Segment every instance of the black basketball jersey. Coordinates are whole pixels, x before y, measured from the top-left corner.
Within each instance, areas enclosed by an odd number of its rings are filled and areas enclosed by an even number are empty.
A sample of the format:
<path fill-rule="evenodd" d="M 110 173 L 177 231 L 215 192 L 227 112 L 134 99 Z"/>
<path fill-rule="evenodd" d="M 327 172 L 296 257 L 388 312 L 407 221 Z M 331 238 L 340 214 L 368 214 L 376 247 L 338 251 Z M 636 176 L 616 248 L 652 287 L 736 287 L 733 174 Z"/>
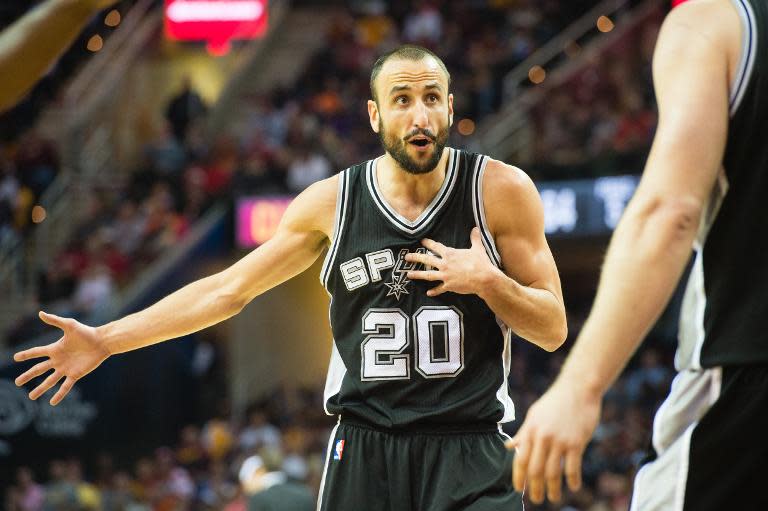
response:
<path fill-rule="evenodd" d="M 679 369 L 768 362 L 768 211 L 765 204 L 768 199 L 768 56 L 768 0 L 733 0 L 742 20 L 743 41 L 741 59 L 730 93 L 730 119 L 722 172 L 711 197 L 697 240 L 697 253 L 684 300 L 680 326 L 680 343 L 675 363 Z"/>
<path fill-rule="evenodd" d="M 429 238 L 455 248 L 469 248 L 471 228 L 480 226 L 487 253 L 495 265 L 500 266 L 500 258 L 485 222 L 482 198 L 482 180 L 487 157 L 450 148 L 444 183 L 431 203 L 415 221 L 405 219 L 386 203 L 376 179 L 376 160 L 353 166 L 340 174 L 334 235 L 321 272 L 321 280 L 331 296 L 330 320 L 334 341 L 325 392 L 325 405 L 327 413 L 363 420 L 382 427 L 394 428 L 417 424 L 453 426 L 510 421 L 514 418 L 513 405 L 508 393 L 509 351 L 509 330 L 478 296 L 447 293 L 429 298 L 425 292 L 438 283 L 408 280 L 406 271 L 420 267 L 403 259 L 408 252 L 426 251 L 419 241 Z"/>

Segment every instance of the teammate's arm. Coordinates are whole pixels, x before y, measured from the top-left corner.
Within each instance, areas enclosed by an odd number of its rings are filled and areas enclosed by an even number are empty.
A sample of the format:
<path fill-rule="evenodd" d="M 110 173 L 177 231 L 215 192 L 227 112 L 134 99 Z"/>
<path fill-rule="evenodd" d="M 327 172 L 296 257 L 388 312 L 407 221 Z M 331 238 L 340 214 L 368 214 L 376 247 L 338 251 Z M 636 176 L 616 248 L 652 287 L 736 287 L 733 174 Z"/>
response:
<path fill-rule="evenodd" d="M 114 4 L 117 0 L 47 0 L 0 33 L 0 76 L 4 77 L 0 90 L 0 112 L 12 107 L 35 83 L 50 67 L 59 56 L 74 40 L 93 15 L 100 10 Z"/>
<path fill-rule="evenodd" d="M 517 446 L 513 476 L 515 487 L 521 490 L 527 478 L 529 495 L 534 502 L 543 501 L 545 489 L 550 500 L 560 500 L 563 460 L 568 486 L 575 490 L 581 483 L 581 456 L 598 422 L 602 397 L 667 304 L 689 259 L 703 210 L 720 170 L 726 141 L 729 116 L 729 45 L 737 38 L 739 19 L 727 3 L 691 2 L 675 9 L 664 22 L 654 56 L 653 73 L 659 112 L 659 125 L 641 182 L 611 240 L 593 309 L 555 383 L 530 409 L 522 426 L 512 443 Z"/>
<path fill-rule="evenodd" d="M 408 272 L 409 278 L 441 282 L 428 292 L 428 296 L 436 296 L 447 291 L 480 296 L 488 305 L 515 333 L 550 352 L 561 345 L 568 333 L 558 273 L 544 235 L 543 210 L 537 191 L 528 177 L 520 170 L 493 160 L 487 164 L 483 185 L 485 211 L 491 233 L 502 260 L 503 272 L 493 264 L 486 253 L 478 228 L 472 229 L 470 249 L 453 249 L 431 240 L 423 240 L 423 245 L 436 255 L 411 253 L 406 256 L 407 260 L 426 264 L 436 270 Z"/>
<path fill-rule="evenodd" d="M 63 330 L 63 336 L 57 342 L 17 353 L 13 359 L 20 361 L 41 357 L 48 357 L 17 378 L 15 384 L 20 385 L 52 369 L 53 373 L 30 393 L 30 398 L 36 399 L 62 379 L 67 378 L 50 402 L 56 405 L 78 380 L 93 370 L 110 355 L 129 351 L 192 333 L 229 318 L 242 310 L 254 297 L 287 280 L 309 267 L 324 249 L 332 228 L 338 177 L 333 177 L 311 186 L 297 197 L 287 210 L 274 237 L 231 266 L 221 272 L 191 283 L 144 310 L 99 327 L 90 327 L 71 319 L 40 313 L 41 320 Z"/>

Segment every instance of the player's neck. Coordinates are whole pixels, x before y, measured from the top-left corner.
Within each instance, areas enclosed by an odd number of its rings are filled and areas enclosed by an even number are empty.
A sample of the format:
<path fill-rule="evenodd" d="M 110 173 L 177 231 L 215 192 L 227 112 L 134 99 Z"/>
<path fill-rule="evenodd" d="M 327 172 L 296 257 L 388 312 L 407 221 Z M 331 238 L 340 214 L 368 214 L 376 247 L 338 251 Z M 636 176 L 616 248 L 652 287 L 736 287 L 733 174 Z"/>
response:
<path fill-rule="evenodd" d="M 385 200 L 401 214 L 407 218 L 413 216 L 414 218 L 429 205 L 439 191 L 445 178 L 449 152 L 449 148 L 445 148 L 436 168 L 432 172 L 421 174 L 412 174 L 401 168 L 397 162 L 387 153 L 376 162 L 375 177 Z"/>

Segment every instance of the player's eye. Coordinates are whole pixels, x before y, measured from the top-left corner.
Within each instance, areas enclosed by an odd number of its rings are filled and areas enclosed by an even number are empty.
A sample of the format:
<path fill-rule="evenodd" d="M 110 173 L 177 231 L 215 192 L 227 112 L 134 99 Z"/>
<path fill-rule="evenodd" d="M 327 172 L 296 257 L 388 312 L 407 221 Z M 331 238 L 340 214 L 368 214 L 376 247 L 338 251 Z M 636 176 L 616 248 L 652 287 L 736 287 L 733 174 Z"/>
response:
<path fill-rule="evenodd" d="M 433 103 L 438 102 L 439 98 L 436 94 L 429 94 L 427 97 L 427 101 L 431 103 Z"/>
<path fill-rule="evenodd" d="M 407 96 L 401 95 L 402 96 L 397 96 L 395 99 L 395 103 L 403 105 L 403 104 L 407 104 L 408 100 Z"/>

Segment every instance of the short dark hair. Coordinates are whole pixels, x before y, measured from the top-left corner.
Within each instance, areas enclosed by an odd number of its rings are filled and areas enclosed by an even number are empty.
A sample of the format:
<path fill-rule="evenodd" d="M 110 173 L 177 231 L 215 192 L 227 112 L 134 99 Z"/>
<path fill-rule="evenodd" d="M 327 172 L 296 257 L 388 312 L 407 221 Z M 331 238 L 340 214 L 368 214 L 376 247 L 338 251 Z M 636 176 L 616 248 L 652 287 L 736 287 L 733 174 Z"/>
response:
<path fill-rule="evenodd" d="M 449 88 L 451 79 L 450 74 L 442 60 L 434 53 L 428 49 L 417 45 L 407 44 L 398 47 L 380 56 L 376 61 L 373 66 L 370 79 L 370 88 L 373 100 L 378 103 L 378 100 L 375 88 L 375 81 L 384 64 L 391 59 L 399 59 L 415 61 L 420 61 L 427 57 L 433 57 L 446 75 Z"/>

